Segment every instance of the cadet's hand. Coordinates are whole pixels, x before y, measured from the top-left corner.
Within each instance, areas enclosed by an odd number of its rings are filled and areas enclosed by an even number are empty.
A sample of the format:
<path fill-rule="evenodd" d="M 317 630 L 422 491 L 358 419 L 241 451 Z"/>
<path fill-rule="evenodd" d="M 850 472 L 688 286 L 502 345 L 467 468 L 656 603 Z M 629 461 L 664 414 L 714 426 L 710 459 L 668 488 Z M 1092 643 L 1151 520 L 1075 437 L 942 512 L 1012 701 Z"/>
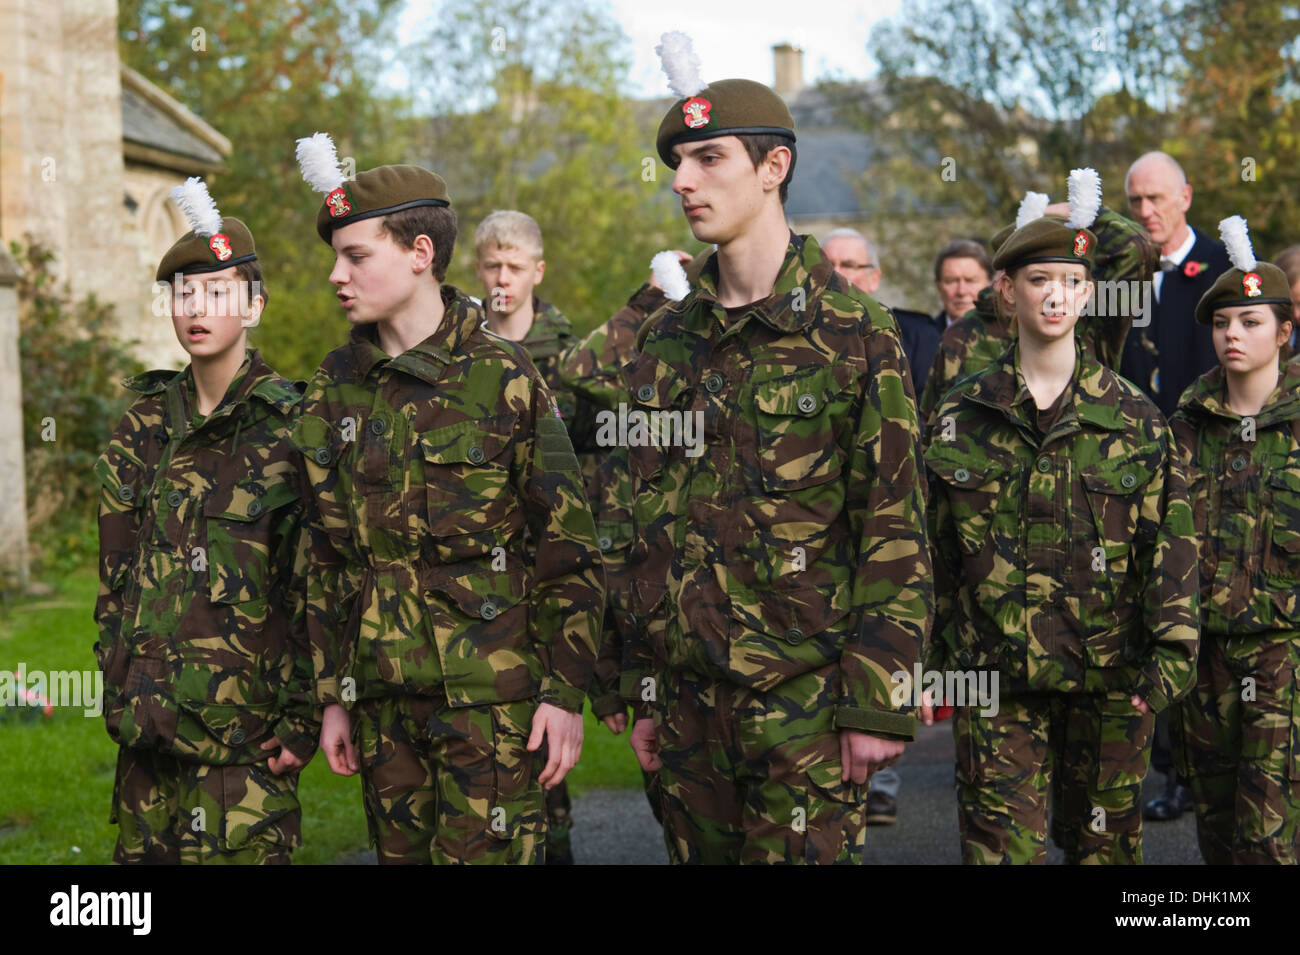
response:
<path fill-rule="evenodd" d="M 351 720 L 347 709 L 340 704 L 332 704 L 325 707 L 322 714 L 320 742 L 320 749 L 324 752 L 331 769 L 337 775 L 349 776 L 358 772 L 360 768 L 351 738 Z"/>
<path fill-rule="evenodd" d="M 268 766 L 272 772 L 278 775 L 300 771 L 310 760 L 304 761 L 296 756 L 274 736 L 262 743 L 260 749 L 265 750 L 279 748 L 280 752 L 269 759 Z"/>
<path fill-rule="evenodd" d="M 572 713 L 549 703 L 540 703 L 533 718 L 531 733 L 527 746 L 528 751 L 534 751 L 539 748 L 545 738 L 548 748 L 548 760 L 538 780 L 548 790 L 559 784 L 578 761 L 583 744 L 583 721 L 581 713 Z"/>
<path fill-rule="evenodd" d="M 611 733 L 616 735 L 620 734 L 627 728 L 628 718 L 626 713 L 604 716 L 602 720 Z"/>
<path fill-rule="evenodd" d="M 942 700 L 940 695 L 933 687 L 923 690 L 922 703 L 920 707 L 920 715 L 923 723 L 928 726 L 933 725 L 934 721 L 934 708 L 942 705 Z"/>
<path fill-rule="evenodd" d="M 672 250 L 679 260 L 683 268 L 692 261 L 694 257 L 689 253 L 682 250 Z M 662 289 L 653 273 L 649 283 L 652 287 Z"/>
<path fill-rule="evenodd" d="M 1150 713 L 1150 707 L 1139 695 L 1135 694 L 1131 698 L 1132 705 L 1140 712 L 1144 714 Z"/>
<path fill-rule="evenodd" d="M 903 753 L 905 745 L 903 741 L 882 739 L 858 730 L 840 729 L 840 736 L 842 767 L 842 781 L 848 782 L 850 776 L 856 784 L 864 784 L 872 773 L 892 763 Z"/>
<path fill-rule="evenodd" d="M 636 720 L 629 738 L 629 742 L 642 769 L 647 772 L 657 771 L 660 767 L 660 761 L 658 755 L 658 745 L 655 733 L 654 721 L 648 718 Z"/>

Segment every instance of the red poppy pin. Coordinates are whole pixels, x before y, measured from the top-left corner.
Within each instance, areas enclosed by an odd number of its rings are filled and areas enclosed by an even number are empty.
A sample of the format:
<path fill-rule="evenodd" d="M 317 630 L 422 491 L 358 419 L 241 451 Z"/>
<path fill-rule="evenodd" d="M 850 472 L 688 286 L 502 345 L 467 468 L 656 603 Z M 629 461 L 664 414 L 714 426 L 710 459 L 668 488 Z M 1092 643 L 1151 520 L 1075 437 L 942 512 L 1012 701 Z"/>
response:
<path fill-rule="evenodd" d="M 1182 271 L 1185 276 L 1189 278 L 1194 278 L 1203 271 L 1208 268 L 1208 263 L 1204 262 L 1188 261 L 1184 266 Z"/>
<path fill-rule="evenodd" d="M 1086 255 L 1090 245 L 1090 239 L 1086 232 L 1081 230 L 1075 234 L 1073 253 L 1076 257 L 1082 257 Z"/>
<path fill-rule="evenodd" d="M 228 236 L 222 233 L 216 233 L 211 236 L 208 245 L 217 260 L 223 262 L 229 259 L 233 254 Z"/>
<path fill-rule="evenodd" d="M 702 97 L 693 97 L 683 104 L 682 108 L 685 124 L 692 129 L 696 129 L 706 126 L 709 122 L 709 113 L 712 105 L 710 101 Z"/>
<path fill-rule="evenodd" d="M 344 187 L 338 187 L 328 194 L 325 200 L 329 208 L 331 217 L 338 218 L 346 215 L 350 213 L 352 208 L 346 197 L 346 193 Z"/>
<path fill-rule="evenodd" d="M 1243 288 L 1246 296 L 1252 298 L 1260 296 L 1262 293 L 1261 285 L 1262 279 L 1256 272 L 1248 272 L 1243 276 L 1242 281 Z"/>

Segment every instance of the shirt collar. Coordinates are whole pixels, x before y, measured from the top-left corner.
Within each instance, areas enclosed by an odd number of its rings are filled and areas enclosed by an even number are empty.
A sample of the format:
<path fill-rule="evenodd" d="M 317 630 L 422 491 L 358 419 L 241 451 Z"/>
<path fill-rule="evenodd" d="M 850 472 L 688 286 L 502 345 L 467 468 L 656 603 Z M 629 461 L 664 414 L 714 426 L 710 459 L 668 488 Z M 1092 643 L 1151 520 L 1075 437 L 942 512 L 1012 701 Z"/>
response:
<path fill-rule="evenodd" d="M 424 340 L 396 357 L 389 356 L 378 344 L 377 328 L 374 323 L 353 327 L 350 338 L 359 375 L 364 381 L 374 367 L 383 364 L 433 384 L 441 377 L 443 369 L 485 319 L 484 310 L 452 285 L 442 284 L 440 291 L 444 307 L 444 315 L 437 329 Z"/>
<path fill-rule="evenodd" d="M 773 292 L 769 297 L 751 305 L 741 319 L 753 315 L 780 334 L 787 334 L 804 328 L 812 321 L 815 304 L 831 281 L 835 272 L 813 237 L 797 235 L 791 232 L 785 258 L 774 284 Z M 700 275 L 698 285 L 688 296 L 669 310 L 680 313 L 698 302 L 711 306 L 717 315 L 724 311 L 717 298 L 718 261 L 716 251 L 707 261 Z"/>
<path fill-rule="evenodd" d="M 1195 231 L 1189 224 L 1188 229 L 1188 235 L 1180 246 L 1175 250 L 1173 254 L 1164 257 L 1173 262 L 1175 266 L 1181 266 L 1190 253 L 1196 242 L 1197 236 Z"/>

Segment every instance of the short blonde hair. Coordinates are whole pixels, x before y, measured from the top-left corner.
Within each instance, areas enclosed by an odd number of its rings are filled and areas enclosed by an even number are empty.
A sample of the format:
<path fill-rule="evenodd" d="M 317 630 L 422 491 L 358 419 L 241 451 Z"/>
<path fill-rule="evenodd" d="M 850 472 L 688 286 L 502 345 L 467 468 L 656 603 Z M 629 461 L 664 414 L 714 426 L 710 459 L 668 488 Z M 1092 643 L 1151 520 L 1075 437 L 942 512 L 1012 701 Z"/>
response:
<path fill-rule="evenodd" d="M 477 227 L 474 238 L 476 254 L 480 255 L 486 246 L 495 245 L 503 249 L 519 249 L 540 261 L 543 257 L 542 233 L 537 223 L 530 215 L 514 210 L 497 210 L 488 215 Z"/>

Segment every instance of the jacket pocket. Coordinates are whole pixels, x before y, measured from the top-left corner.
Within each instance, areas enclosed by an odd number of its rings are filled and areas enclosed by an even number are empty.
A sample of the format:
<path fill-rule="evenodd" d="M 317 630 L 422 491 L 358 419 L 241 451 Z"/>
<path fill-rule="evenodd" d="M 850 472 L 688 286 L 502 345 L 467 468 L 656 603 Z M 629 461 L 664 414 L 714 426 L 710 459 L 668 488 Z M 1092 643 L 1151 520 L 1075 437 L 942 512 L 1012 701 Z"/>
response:
<path fill-rule="evenodd" d="M 766 689 L 792 677 L 839 659 L 847 636 L 846 628 L 834 626 L 847 615 L 836 591 L 829 594 L 818 586 L 788 590 L 732 593 L 731 598 L 731 623 L 729 639 L 729 667 L 742 684 L 759 689 Z"/>
<path fill-rule="evenodd" d="M 230 487 L 216 492 L 205 501 L 204 512 L 206 523 L 206 555 L 211 601 L 220 604 L 238 604 L 265 600 L 274 574 L 271 565 L 275 557 L 271 550 L 275 543 L 272 538 L 280 510 L 298 500 L 299 494 L 296 482 L 289 473 L 257 478 L 247 478 Z"/>
<path fill-rule="evenodd" d="M 793 379 L 781 379 L 754 386 L 753 397 L 756 415 L 757 447 L 763 489 L 770 493 L 785 493 L 833 481 L 841 475 L 847 453 L 839 446 L 836 425 L 851 405 L 854 397 L 847 385 L 851 379 L 851 369 L 828 366 L 811 375 Z"/>
<path fill-rule="evenodd" d="M 275 704 L 213 703 L 202 700 L 181 698 L 179 702 L 178 726 L 172 751 L 175 755 L 217 765 L 253 762 L 262 756 L 260 744 L 270 737 Z"/>
<path fill-rule="evenodd" d="M 1290 470 L 1277 470 L 1268 475 L 1266 484 L 1271 493 L 1271 506 L 1267 507 L 1271 518 L 1271 525 L 1265 569 L 1271 583 L 1275 582 L 1283 588 L 1290 588 L 1289 603 L 1294 610 L 1297 589 L 1300 589 L 1300 474 Z"/>
<path fill-rule="evenodd" d="M 683 408 L 682 396 L 688 391 L 687 382 L 669 365 L 646 353 L 637 359 L 627 377 L 632 401 L 628 413 L 627 440 L 629 467 L 635 478 L 642 482 L 654 483 L 663 469 L 668 448 L 663 426 L 669 414 L 683 415 L 690 413 Z"/>
<path fill-rule="evenodd" d="M 524 515 L 511 482 L 511 457 L 512 437 L 517 415 L 509 414 L 478 421 L 471 421 L 419 434 L 426 499 L 426 518 L 437 555 L 443 564 L 483 557 L 524 526 Z"/>
<path fill-rule="evenodd" d="M 454 707 L 519 700 L 538 694 L 544 665 L 529 631 L 528 574 L 520 568 L 496 573 L 480 565 L 467 574 L 463 566 L 436 568 L 428 583 L 427 609 L 449 703 Z"/>
<path fill-rule="evenodd" d="M 1004 465 L 982 460 L 967 461 L 958 457 L 944 454 L 936 444 L 926 451 L 926 468 L 943 483 L 942 492 L 947 498 L 959 546 L 963 555 L 975 556 L 983 551 L 997 514 L 1008 471 Z"/>
<path fill-rule="evenodd" d="M 173 685 L 170 660 L 155 657 L 133 656 L 129 663 L 122 695 L 122 709 L 108 712 L 108 733 L 122 745 L 135 748 L 170 749 L 175 737 L 178 720 L 178 712 Z"/>

